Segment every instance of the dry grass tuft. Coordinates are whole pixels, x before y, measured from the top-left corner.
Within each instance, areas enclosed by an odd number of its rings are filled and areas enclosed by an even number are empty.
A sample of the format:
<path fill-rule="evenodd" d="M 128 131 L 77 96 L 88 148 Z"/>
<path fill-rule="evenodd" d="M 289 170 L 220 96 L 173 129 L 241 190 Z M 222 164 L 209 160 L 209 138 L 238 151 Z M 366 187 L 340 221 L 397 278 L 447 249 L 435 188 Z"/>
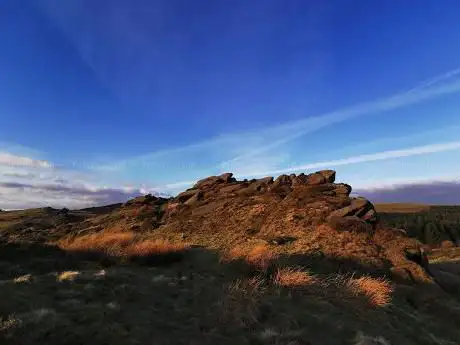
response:
<path fill-rule="evenodd" d="M 223 296 L 218 303 L 218 308 L 221 312 L 222 323 L 230 322 L 241 326 L 248 327 L 259 323 L 260 315 L 261 296 L 263 294 L 265 282 L 263 278 L 259 277 L 255 277 L 248 279 L 239 279 L 228 285 Z"/>
<path fill-rule="evenodd" d="M 30 283 L 32 279 L 32 275 L 31 274 L 27 274 L 18 277 L 14 279 L 14 283 Z"/>
<path fill-rule="evenodd" d="M 249 265 L 259 270 L 264 271 L 268 270 L 272 266 L 276 259 L 277 255 L 271 251 L 269 247 L 265 245 L 256 245 L 255 247 L 249 248 L 242 246 L 238 246 L 225 253 L 221 260 L 223 262 L 230 262 L 236 260 L 243 260 Z"/>
<path fill-rule="evenodd" d="M 157 239 L 147 239 L 139 242 L 135 242 L 127 248 L 126 255 L 129 256 L 139 256 L 162 255 L 167 254 L 173 252 L 178 252 L 182 251 L 187 248 L 184 244 L 178 243 L 170 243 L 170 242 Z"/>
<path fill-rule="evenodd" d="M 60 273 L 57 277 L 57 281 L 61 282 L 64 281 L 72 281 L 81 273 L 77 271 L 67 271 Z"/>
<path fill-rule="evenodd" d="M 88 251 L 103 252 L 114 255 L 121 254 L 124 248 L 125 248 L 132 244 L 135 239 L 135 235 L 130 232 L 100 232 L 96 233 L 62 240 L 58 243 L 59 248 L 69 251 Z"/>
<path fill-rule="evenodd" d="M 276 255 L 265 245 L 257 245 L 250 250 L 247 254 L 245 258 L 246 262 L 251 265 L 262 270 L 267 270 L 276 258 Z"/>
<path fill-rule="evenodd" d="M 12 331 L 17 328 L 20 328 L 22 325 L 22 320 L 21 320 L 14 315 L 9 315 L 7 319 L 2 319 L 4 318 L 0 317 L 0 334 L 3 333 L 7 333 Z"/>
<path fill-rule="evenodd" d="M 367 276 L 357 278 L 349 278 L 347 282 L 346 281 L 346 286 L 351 293 L 355 295 L 365 295 L 374 306 L 383 307 L 388 306 L 391 302 L 391 297 L 393 290 L 392 286 L 389 281 L 382 278 L 375 278 Z"/>
<path fill-rule="evenodd" d="M 57 244 L 61 249 L 72 252 L 95 253 L 102 254 L 106 256 L 118 258 L 123 258 L 131 260 L 145 260 L 151 264 L 156 259 L 160 258 L 173 261 L 181 256 L 188 246 L 183 243 L 172 243 L 158 239 L 146 239 L 138 238 L 133 232 L 117 233 L 100 232 L 98 233 L 61 241 Z"/>
<path fill-rule="evenodd" d="M 285 287 L 301 287 L 310 286 L 318 282 L 317 278 L 312 275 L 308 272 L 298 268 L 284 267 L 286 268 L 279 268 L 276 273 L 274 277 L 274 284 Z"/>

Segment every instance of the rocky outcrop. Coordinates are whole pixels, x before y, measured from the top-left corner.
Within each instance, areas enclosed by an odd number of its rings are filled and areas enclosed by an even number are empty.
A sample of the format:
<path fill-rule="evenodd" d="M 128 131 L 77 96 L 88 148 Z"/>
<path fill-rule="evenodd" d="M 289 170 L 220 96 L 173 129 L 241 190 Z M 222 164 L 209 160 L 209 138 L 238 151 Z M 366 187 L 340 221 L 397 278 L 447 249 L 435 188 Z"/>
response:
<path fill-rule="evenodd" d="M 358 231 L 371 231 L 377 220 L 377 215 L 371 202 L 363 198 L 351 198 L 350 194 L 352 190 L 351 186 L 341 183 L 335 184 L 336 172 L 332 170 L 323 170 L 311 174 L 287 175 L 281 175 L 276 178 L 268 177 L 246 181 L 237 181 L 231 173 L 208 177 L 199 181 L 190 189 L 177 195 L 172 202 L 191 207 L 195 213 L 204 212 L 203 206 L 207 205 L 205 209 L 213 209 L 209 205 L 214 203 L 218 204 L 224 200 L 228 201 L 230 208 L 235 209 L 235 215 L 229 215 L 230 220 L 240 212 L 236 207 L 249 202 L 258 204 L 264 210 L 259 218 L 271 219 L 274 213 L 283 219 L 282 210 L 292 213 L 297 212 L 304 221 L 303 225 L 316 225 L 327 222 L 332 226 L 338 229 L 354 229 Z M 259 221 L 259 228 L 272 227 L 267 223 Z M 190 212 L 190 208 L 184 207 L 184 213 Z"/>

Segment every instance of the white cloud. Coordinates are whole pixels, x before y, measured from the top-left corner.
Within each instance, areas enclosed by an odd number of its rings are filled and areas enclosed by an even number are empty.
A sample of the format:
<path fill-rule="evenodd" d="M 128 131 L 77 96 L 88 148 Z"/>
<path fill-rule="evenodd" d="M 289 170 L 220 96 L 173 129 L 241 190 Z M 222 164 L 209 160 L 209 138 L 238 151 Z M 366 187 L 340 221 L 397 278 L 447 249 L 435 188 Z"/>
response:
<path fill-rule="evenodd" d="M 49 206 L 59 208 L 63 207 L 78 208 L 122 202 L 138 195 L 157 192 L 149 187 L 123 186 L 122 184 L 106 185 L 100 184 L 104 179 L 96 174 L 83 173 L 79 171 L 56 168 L 51 162 L 36 159 L 24 156 L 19 156 L 4 151 L 0 155 L 0 209 L 17 209 Z"/>
<path fill-rule="evenodd" d="M 23 156 L 14 155 L 6 152 L 0 152 L 0 165 L 20 167 L 44 168 L 52 168 L 52 164 L 50 162 L 43 160 L 38 160 Z"/>

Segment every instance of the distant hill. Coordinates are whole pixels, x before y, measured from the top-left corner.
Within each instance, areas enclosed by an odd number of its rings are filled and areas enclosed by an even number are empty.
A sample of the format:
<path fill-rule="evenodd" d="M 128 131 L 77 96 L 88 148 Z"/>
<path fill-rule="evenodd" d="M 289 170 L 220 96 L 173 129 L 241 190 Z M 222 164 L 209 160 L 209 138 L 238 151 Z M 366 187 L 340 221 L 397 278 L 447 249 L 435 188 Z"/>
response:
<path fill-rule="evenodd" d="M 376 210 L 380 213 L 415 213 L 429 210 L 431 206 L 427 205 L 420 204 L 402 203 L 380 203 L 382 204 L 376 203 L 375 206 Z"/>
<path fill-rule="evenodd" d="M 376 204 L 376 209 L 378 210 L 381 223 L 385 226 L 399 228 L 406 230 L 409 236 L 414 237 L 424 243 L 433 247 L 446 246 L 460 246 L 460 206 L 434 206 L 406 204 Z"/>

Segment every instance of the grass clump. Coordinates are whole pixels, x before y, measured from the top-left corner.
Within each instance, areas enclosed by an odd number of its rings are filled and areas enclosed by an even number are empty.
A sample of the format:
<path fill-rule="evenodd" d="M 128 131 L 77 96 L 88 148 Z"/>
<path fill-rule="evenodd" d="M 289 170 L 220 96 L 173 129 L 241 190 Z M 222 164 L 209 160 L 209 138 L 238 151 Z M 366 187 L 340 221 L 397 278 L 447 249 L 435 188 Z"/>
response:
<path fill-rule="evenodd" d="M 173 243 L 159 239 L 147 239 L 139 237 L 131 232 L 118 232 L 114 233 L 104 232 L 97 233 L 58 241 L 58 246 L 62 249 L 69 252 L 78 253 L 96 254 L 105 257 L 150 264 L 157 263 L 166 263 L 180 260 L 188 247 L 185 243 Z"/>
<path fill-rule="evenodd" d="M 313 284 L 317 284 L 318 282 L 317 278 L 310 274 L 310 273 L 299 268 L 287 267 L 281 267 L 283 268 L 278 268 L 274 276 L 274 284 L 280 286 L 290 288 L 294 288 L 310 286 Z"/>
<path fill-rule="evenodd" d="M 271 251 L 267 245 L 260 244 L 252 247 L 238 246 L 224 253 L 222 258 L 222 262 L 230 262 L 238 260 L 242 260 L 251 267 L 257 270 L 262 272 L 266 272 L 274 263 L 277 258 L 277 255 Z"/>
<path fill-rule="evenodd" d="M 363 295 L 368 298 L 369 302 L 374 306 L 383 307 L 390 305 L 392 298 L 393 288 L 389 281 L 383 278 L 375 278 L 368 276 L 364 276 L 359 278 L 349 278 L 346 283 L 346 286 L 351 293 L 355 295 Z"/>

